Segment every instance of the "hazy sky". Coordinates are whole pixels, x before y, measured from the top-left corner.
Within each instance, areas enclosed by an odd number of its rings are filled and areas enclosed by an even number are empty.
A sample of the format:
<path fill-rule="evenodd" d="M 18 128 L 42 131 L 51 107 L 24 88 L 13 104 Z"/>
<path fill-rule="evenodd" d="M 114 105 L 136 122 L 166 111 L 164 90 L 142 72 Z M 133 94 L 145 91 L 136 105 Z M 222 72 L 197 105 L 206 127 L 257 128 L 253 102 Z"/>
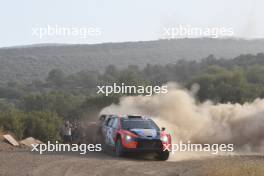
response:
<path fill-rule="evenodd" d="M 0 47 L 18 45 L 41 43 L 91 43 L 114 42 L 126 41 L 153 40 L 161 38 L 163 28 L 167 26 L 190 25 L 200 27 L 232 27 L 236 37 L 251 38 L 264 38 L 264 25 L 263 21 L 264 17 L 264 0 L 167 0 L 42 0 L 9 0 L 1 2 L 0 11 L 0 22 L 1 20 L 0 37 L 1 40 Z M 48 25 L 57 25 L 61 27 L 96 27 L 101 29 L 101 36 L 90 36 L 84 39 L 77 37 L 44 37 L 40 39 L 32 34 L 32 28 L 46 27 Z"/>

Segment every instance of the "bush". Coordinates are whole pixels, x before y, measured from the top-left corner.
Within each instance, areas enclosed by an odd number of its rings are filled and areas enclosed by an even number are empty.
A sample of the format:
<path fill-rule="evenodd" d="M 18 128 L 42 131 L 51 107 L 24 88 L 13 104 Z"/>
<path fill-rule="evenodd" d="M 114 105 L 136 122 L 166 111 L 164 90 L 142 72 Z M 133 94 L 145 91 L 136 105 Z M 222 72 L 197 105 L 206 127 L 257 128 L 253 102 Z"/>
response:
<path fill-rule="evenodd" d="M 4 129 L 5 131 L 9 131 L 14 133 L 17 137 L 19 139 L 25 138 L 31 136 L 35 138 L 39 139 L 45 142 L 49 140 L 50 141 L 60 140 L 60 136 L 59 134 L 61 125 L 62 127 L 63 120 L 55 113 L 47 111 L 42 111 L 24 112 L 13 108 L 13 109 L 5 111 L 0 113 L 0 128 Z"/>
<path fill-rule="evenodd" d="M 13 132 L 17 137 L 19 139 L 21 139 L 23 136 L 24 131 L 26 127 L 25 127 L 24 123 L 25 119 L 25 115 L 24 113 L 13 108 L 13 109 L 8 110 L 0 113 L 0 128 L 4 129 L 4 130 Z"/>
<path fill-rule="evenodd" d="M 55 113 L 47 111 L 34 111 L 26 114 L 25 122 L 24 123 L 26 127 L 25 131 L 24 132 L 24 136 L 32 136 L 43 141 L 53 141 L 60 140 L 60 129 L 63 123 L 63 120 Z"/>
<path fill-rule="evenodd" d="M 31 94 L 24 97 L 22 106 L 24 110 L 28 112 L 31 111 L 50 111 L 55 112 L 60 116 L 66 119 L 72 119 L 77 118 L 75 117 L 79 115 L 78 113 L 78 109 L 82 102 L 82 100 L 80 97 L 71 95 L 72 94 L 68 94 L 61 92 L 52 92 L 32 94 Z"/>

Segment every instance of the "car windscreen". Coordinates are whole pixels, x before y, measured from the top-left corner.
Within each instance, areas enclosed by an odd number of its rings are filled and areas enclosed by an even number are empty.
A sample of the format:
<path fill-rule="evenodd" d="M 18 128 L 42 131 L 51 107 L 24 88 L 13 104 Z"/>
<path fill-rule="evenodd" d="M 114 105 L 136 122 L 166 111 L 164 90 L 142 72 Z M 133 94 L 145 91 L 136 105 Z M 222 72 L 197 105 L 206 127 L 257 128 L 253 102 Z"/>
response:
<path fill-rule="evenodd" d="M 154 129 L 158 131 L 159 131 L 159 127 L 151 120 L 134 120 L 126 119 L 122 119 L 121 122 L 122 129 L 128 130 L 131 129 Z"/>

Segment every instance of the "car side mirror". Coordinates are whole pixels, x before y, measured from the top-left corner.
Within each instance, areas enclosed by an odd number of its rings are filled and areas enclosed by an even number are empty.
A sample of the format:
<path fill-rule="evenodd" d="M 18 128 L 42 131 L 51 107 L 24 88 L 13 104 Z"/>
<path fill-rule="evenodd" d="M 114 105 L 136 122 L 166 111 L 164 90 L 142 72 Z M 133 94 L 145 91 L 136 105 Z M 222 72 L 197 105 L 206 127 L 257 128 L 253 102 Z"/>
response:
<path fill-rule="evenodd" d="M 162 126 L 161 131 L 165 131 L 165 127 L 163 127 Z"/>

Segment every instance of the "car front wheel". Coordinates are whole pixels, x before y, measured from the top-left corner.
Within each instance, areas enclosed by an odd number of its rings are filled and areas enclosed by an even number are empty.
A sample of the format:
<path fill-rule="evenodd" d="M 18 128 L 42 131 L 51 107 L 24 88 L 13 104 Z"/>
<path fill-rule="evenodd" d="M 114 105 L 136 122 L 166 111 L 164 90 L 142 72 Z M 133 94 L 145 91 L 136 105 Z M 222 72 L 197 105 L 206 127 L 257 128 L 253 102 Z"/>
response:
<path fill-rule="evenodd" d="M 156 158 L 161 161 L 165 161 L 168 160 L 169 156 L 169 153 L 171 152 L 167 151 L 160 151 L 162 152 L 157 152 Z"/>
<path fill-rule="evenodd" d="M 116 142 L 115 146 L 115 150 L 116 156 L 120 157 L 124 155 L 123 147 L 122 142 L 120 138 L 118 138 L 118 140 Z"/>

